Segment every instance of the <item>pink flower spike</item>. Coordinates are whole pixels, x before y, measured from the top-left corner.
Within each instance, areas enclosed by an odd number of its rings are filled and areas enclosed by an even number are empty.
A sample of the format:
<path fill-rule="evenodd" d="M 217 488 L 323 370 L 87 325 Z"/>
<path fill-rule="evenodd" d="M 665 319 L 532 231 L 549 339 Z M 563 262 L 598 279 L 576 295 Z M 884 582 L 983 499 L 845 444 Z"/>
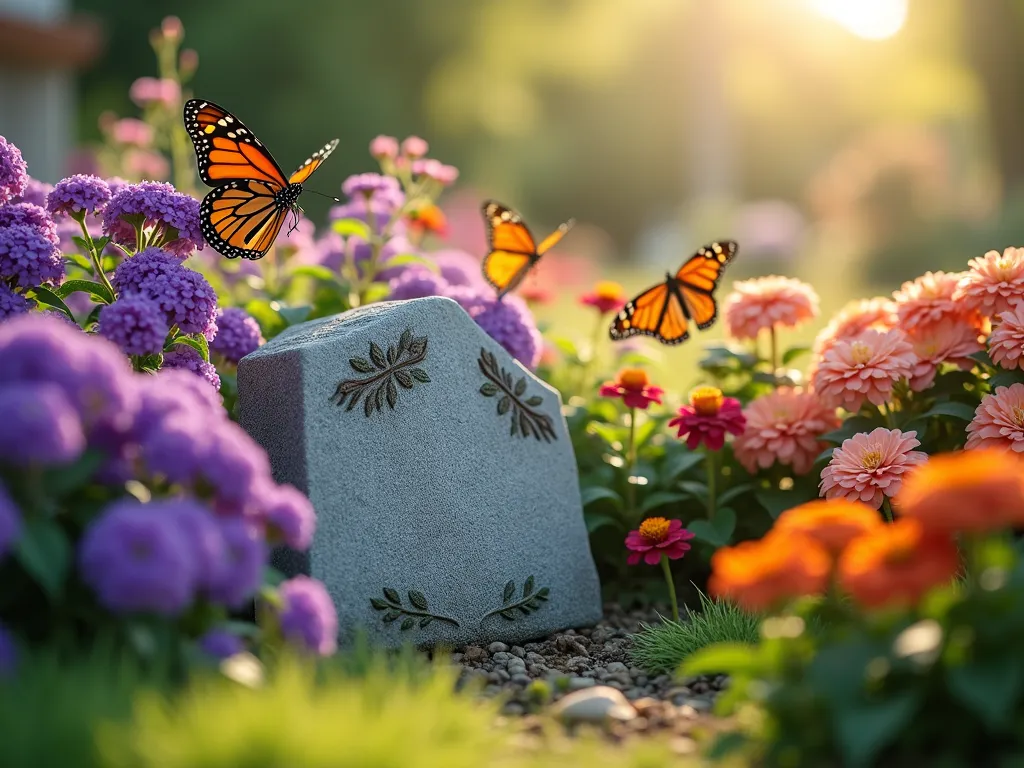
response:
<path fill-rule="evenodd" d="M 1024 454 L 1024 384 L 1016 383 L 1008 387 L 997 387 L 995 391 L 984 397 L 975 412 L 975 416 L 967 428 L 968 437 L 965 446 L 966 450 L 996 448 L 1013 452 L 1017 454 Z"/>
<path fill-rule="evenodd" d="M 998 314 L 998 324 L 994 329 L 988 341 L 988 351 L 993 362 L 1005 369 L 1011 370 L 1018 369 L 1024 369 L 1024 305 L 1019 305 L 1016 309 Z"/>
<path fill-rule="evenodd" d="M 417 136 L 409 136 L 402 142 L 401 149 L 402 153 L 409 158 L 414 159 L 422 157 L 426 155 L 429 149 L 428 143 L 423 139 Z"/>
<path fill-rule="evenodd" d="M 636 565 L 642 561 L 649 565 L 658 565 L 663 555 L 670 559 L 681 559 L 692 546 L 688 543 L 696 535 L 682 527 L 681 521 L 677 519 L 670 520 L 660 517 L 654 517 L 643 521 L 637 530 L 630 531 L 625 540 L 625 546 L 631 551 L 627 558 L 627 564 Z"/>
<path fill-rule="evenodd" d="M 371 141 L 369 149 L 371 156 L 378 160 L 387 159 L 393 160 L 398 155 L 399 149 L 398 141 L 395 137 L 383 135 L 379 135 Z"/>
<path fill-rule="evenodd" d="M 138 106 L 143 107 L 153 104 L 159 104 L 165 106 L 176 106 L 181 98 L 180 86 L 176 81 L 168 79 L 159 79 L 148 77 L 143 77 L 135 80 L 130 88 L 129 96 Z"/>
<path fill-rule="evenodd" d="M 865 401 L 879 405 L 889 400 L 894 382 L 912 376 L 917 359 L 910 344 L 903 333 L 897 330 L 883 332 L 868 330 L 849 340 L 838 340 L 824 353 L 813 374 L 813 387 L 825 404 L 843 407 L 855 413 Z"/>
<path fill-rule="evenodd" d="M 953 297 L 966 309 L 975 311 L 984 317 L 993 318 L 1002 313 L 1014 309 L 1024 303 L 1024 248 L 1007 248 L 1001 255 L 996 251 L 989 251 L 983 256 L 969 261 L 970 268 L 960 281 Z"/>
<path fill-rule="evenodd" d="M 915 431 L 905 432 L 878 427 L 870 433 L 860 433 L 846 440 L 833 453 L 832 459 L 821 473 L 820 496 L 827 498 L 844 498 L 865 503 L 877 509 L 881 508 L 884 498 L 896 496 L 900 489 L 905 472 L 927 460 L 927 456 L 924 452 L 912 450 L 920 445 Z"/>
<path fill-rule="evenodd" d="M 734 398 L 724 397 L 716 387 L 697 387 L 690 395 L 690 404 L 682 406 L 675 417 L 668 422 L 668 428 L 678 427 L 677 438 L 686 440 L 687 447 L 691 450 L 697 449 L 702 443 L 715 452 L 724 446 L 726 434 L 739 435 L 743 433 L 745 421 L 739 401 Z"/>

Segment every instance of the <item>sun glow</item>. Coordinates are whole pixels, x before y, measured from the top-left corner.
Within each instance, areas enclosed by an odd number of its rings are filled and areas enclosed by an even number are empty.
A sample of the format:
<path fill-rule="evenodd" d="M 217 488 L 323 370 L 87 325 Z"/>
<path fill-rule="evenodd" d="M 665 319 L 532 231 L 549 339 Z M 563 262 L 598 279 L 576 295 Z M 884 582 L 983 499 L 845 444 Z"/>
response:
<path fill-rule="evenodd" d="M 835 21 L 852 33 L 865 39 L 880 40 L 893 36 L 902 28 L 907 16 L 907 0 L 812 0 L 812 4 L 819 13 Z"/>

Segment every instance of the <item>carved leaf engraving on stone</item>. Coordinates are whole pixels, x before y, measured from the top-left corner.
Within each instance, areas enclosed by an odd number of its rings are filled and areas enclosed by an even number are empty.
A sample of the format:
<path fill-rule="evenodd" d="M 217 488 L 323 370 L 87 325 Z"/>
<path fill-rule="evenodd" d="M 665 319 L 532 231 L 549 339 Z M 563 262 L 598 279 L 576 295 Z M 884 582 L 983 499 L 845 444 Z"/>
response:
<path fill-rule="evenodd" d="M 430 383 L 430 377 L 419 365 L 425 360 L 427 351 L 427 337 L 414 337 L 412 329 L 405 329 L 397 344 L 384 349 L 371 340 L 368 358 L 354 357 L 349 360 L 349 365 L 356 372 L 367 376 L 340 381 L 330 400 L 340 406 L 344 405 L 347 412 L 353 410 L 361 399 L 365 415 L 369 417 L 376 411 L 382 411 L 385 404 L 392 410 L 396 408 L 401 390 L 412 390 L 416 383 Z"/>
<path fill-rule="evenodd" d="M 531 574 L 526 580 L 523 585 L 520 599 L 514 600 L 517 590 L 515 580 L 508 581 L 504 587 L 502 598 L 502 606 L 486 614 L 483 619 L 495 615 L 499 615 L 506 620 L 515 621 L 520 615 L 526 616 L 537 610 L 549 599 L 550 589 L 546 587 L 535 589 L 535 577 Z"/>
<path fill-rule="evenodd" d="M 437 614 L 430 611 L 428 601 L 424 594 L 416 590 L 408 590 L 407 595 L 409 607 L 405 607 L 398 591 L 386 586 L 383 590 L 384 599 L 376 598 L 370 598 L 370 603 L 373 609 L 382 612 L 382 620 L 385 624 L 389 624 L 401 618 L 400 630 L 405 631 L 412 629 L 418 622 L 419 628 L 425 628 L 435 621 L 450 623 L 456 627 L 461 626 L 455 619 Z"/>
<path fill-rule="evenodd" d="M 535 394 L 525 399 L 528 383 L 525 376 L 514 381 L 511 374 L 499 366 L 495 355 L 482 348 L 478 362 L 481 371 L 487 380 L 480 388 L 480 393 L 486 397 L 497 397 L 497 415 L 504 417 L 510 413 L 510 436 L 520 435 L 550 442 L 557 438 L 551 417 L 534 409 L 543 404 L 543 398 Z"/>

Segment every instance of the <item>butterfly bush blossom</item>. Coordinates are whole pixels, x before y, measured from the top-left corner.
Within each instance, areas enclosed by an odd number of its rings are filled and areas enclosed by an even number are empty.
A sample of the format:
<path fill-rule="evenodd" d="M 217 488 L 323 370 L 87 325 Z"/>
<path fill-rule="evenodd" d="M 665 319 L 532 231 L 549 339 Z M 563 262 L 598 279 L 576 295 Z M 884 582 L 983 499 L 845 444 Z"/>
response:
<path fill-rule="evenodd" d="M 113 195 L 103 212 L 103 230 L 117 243 L 127 246 L 136 246 L 138 238 L 137 228 L 146 231 L 145 244 L 160 245 L 183 260 L 195 250 L 201 250 L 205 243 L 200 230 L 199 201 L 187 195 L 177 192 L 171 184 L 160 182 L 142 182 L 128 185 Z"/>
<path fill-rule="evenodd" d="M 169 330 L 165 315 L 160 306 L 152 299 L 140 294 L 129 294 L 100 309 L 98 333 L 115 343 L 127 355 L 150 355 L 159 353 L 162 349 Z"/>
<path fill-rule="evenodd" d="M 19 149 L 13 144 L 7 141 L 4 137 L 0 135 L 0 203 L 6 203 L 19 196 L 25 191 L 28 179 L 26 164 Z"/>
<path fill-rule="evenodd" d="M 263 586 L 271 542 L 306 548 L 312 538 L 316 518 L 308 499 L 294 488 L 275 484 L 265 452 L 228 416 L 214 390 L 189 373 L 166 369 L 154 375 L 133 373 L 119 349 L 101 336 L 88 335 L 66 323 L 35 313 L 14 318 L 0 325 L 0 491 L 0 561 L 8 555 L 22 535 L 21 489 L 10 481 L 30 468 L 44 471 L 95 453 L 102 463 L 80 488 L 54 506 L 53 524 L 74 551 L 75 567 L 67 579 L 79 579 L 95 596 L 104 613 L 93 621 L 115 622 L 139 614 L 162 619 L 195 640 L 214 629 L 227 610 L 242 609 Z M 290 609 L 289 626 L 306 628 L 290 635 L 303 647 L 332 651 L 336 621 L 330 601 L 316 600 L 316 586 L 305 587 Z M 124 490 L 129 480 L 145 492 L 126 497 Z M 207 603 L 201 615 L 190 610 L 199 599 Z M 193 618 L 179 626 L 177 618 L 187 614 Z M 16 636 L 21 627 L 9 626 Z"/>
<path fill-rule="evenodd" d="M 225 361 L 236 364 L 246 355 L 254 351 L 265 342 L 259 325 L 254 318 L 240 308 L 231 307 L 218 310 L 217 319 L 217 335 L 211 345 L 211 350 L 223 357 Z"/>
<path fill-rule="evenodd" d="M 46 208 L 53 217 L 69 216 L 83 219 L 85 215 L 100 213 L 111 200 L 112 194 L 109 185 L 104 180 L 92 175 L 78 174 L 64 179 L 57 183 L 47 197 Z"/>
<path fill-rule="evenodd" d="M 202 356 L 192 347 L 177 344 L 173 349 L 164 355 L 163 362 L 163 368 L 178 369 L 189 371 L 204 380 L 217 391 L 221 385 L 220 377 L 214 365 L 203 360 Z"/>
<path fill-rule="evenodd" d="M 0 206 L 0 228 L 4 228 L 18 225 L 31 227 L 54 245 L 59 245 L 59 239 L 56 225 L 46 210 L 34 204 L 26 202 L 19 202 Z"/>
<path fill-rule="evenodd" d="M 0 277 L 17 287 L 25 289 L 33 288 L 39 285 L 56 286 L 63 282 L 65 275 L 65 267 L 62 255 L 54 243 L 49 240 L 38 228 L 23 224 L 0 228 Z"/>

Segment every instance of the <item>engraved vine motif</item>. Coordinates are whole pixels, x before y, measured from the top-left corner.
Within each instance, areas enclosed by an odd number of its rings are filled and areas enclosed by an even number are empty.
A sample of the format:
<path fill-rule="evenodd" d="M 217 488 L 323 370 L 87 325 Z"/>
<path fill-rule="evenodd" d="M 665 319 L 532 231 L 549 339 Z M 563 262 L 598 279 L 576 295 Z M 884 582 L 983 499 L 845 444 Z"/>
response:
<path fill-rule="evenodd" d="M 499 615 L 510 621 L 515 621 L 518 617 L 517 610 L 522 616 L 526 616 L 542 607 L 542 603 L 548 601 L 550 590 L 547 586 L 535 590 L 535 577 L 531 574 L 524 583 L 520 600 L 514 600 L 516 592 L 516 583 L 512 580 L 508 581 L 503 591 L 502 606 L 486 614 L 481 621 L 493 615 Z"/>
<path fill-rule="evenodd" d="M 499 365 L 494 355 L 482 348 L 478 362 L 481 371 L 488 380 L 480 387 L 480 393 L 487 397 L 498 397 L 497 412 L 500 417 L 511 412 L 510 436 L 520 435 L 525 438 L 532 436 L 536 439 L 550 442 L 557 438 L 550 416 L 533 409 L 543 404 L 543 398 L 538 395 L 533 395 L 524 400 L 527 388 L 527 379 L 524 377 L 514 380 L 512 375 Z"/>
<path fill-rule="evenodd" d="M 428 337 L 415 337 L 411 329 L 405 329 L 397 344 L 389 346 L 386 351 L 374 342 L 370 341 L 369 358 L 357 357 L 349 359 L 349 365 L 358 373 L 371 375 L 340 381 L 330 399 L 338 405 L 345 405 L 346 412 L 352 410 L 362 397 L 364 414 L 369 417 L 376 411 L 382 411 L 385 403 L 393 411 L 398 401 L 399 388 L 410 390 L 418 383 L 429 383 L 431 380 L 427 372 L 418 366 L 426 358 Z"/>
<path fill-rule="evenodd" d="M 403 606 L 402 599 L 397 590 L 386 586 L 383 590 L 384 599 L 376 598 L 371 598 L 370 603 L 375 610 L 383 612 L 382 621 L 387 624 L 404 617 L 400 627 L 403 632 L 412 629 L 418 623 L 420 628 L 425 628 L 435 621 L 450 623 L 456 627 L 460 626 L 458 620 L 430 612 L 427 599 L 423 593 L 415 590 L 409 590 L 407 594 L 409 607 Z"/>

